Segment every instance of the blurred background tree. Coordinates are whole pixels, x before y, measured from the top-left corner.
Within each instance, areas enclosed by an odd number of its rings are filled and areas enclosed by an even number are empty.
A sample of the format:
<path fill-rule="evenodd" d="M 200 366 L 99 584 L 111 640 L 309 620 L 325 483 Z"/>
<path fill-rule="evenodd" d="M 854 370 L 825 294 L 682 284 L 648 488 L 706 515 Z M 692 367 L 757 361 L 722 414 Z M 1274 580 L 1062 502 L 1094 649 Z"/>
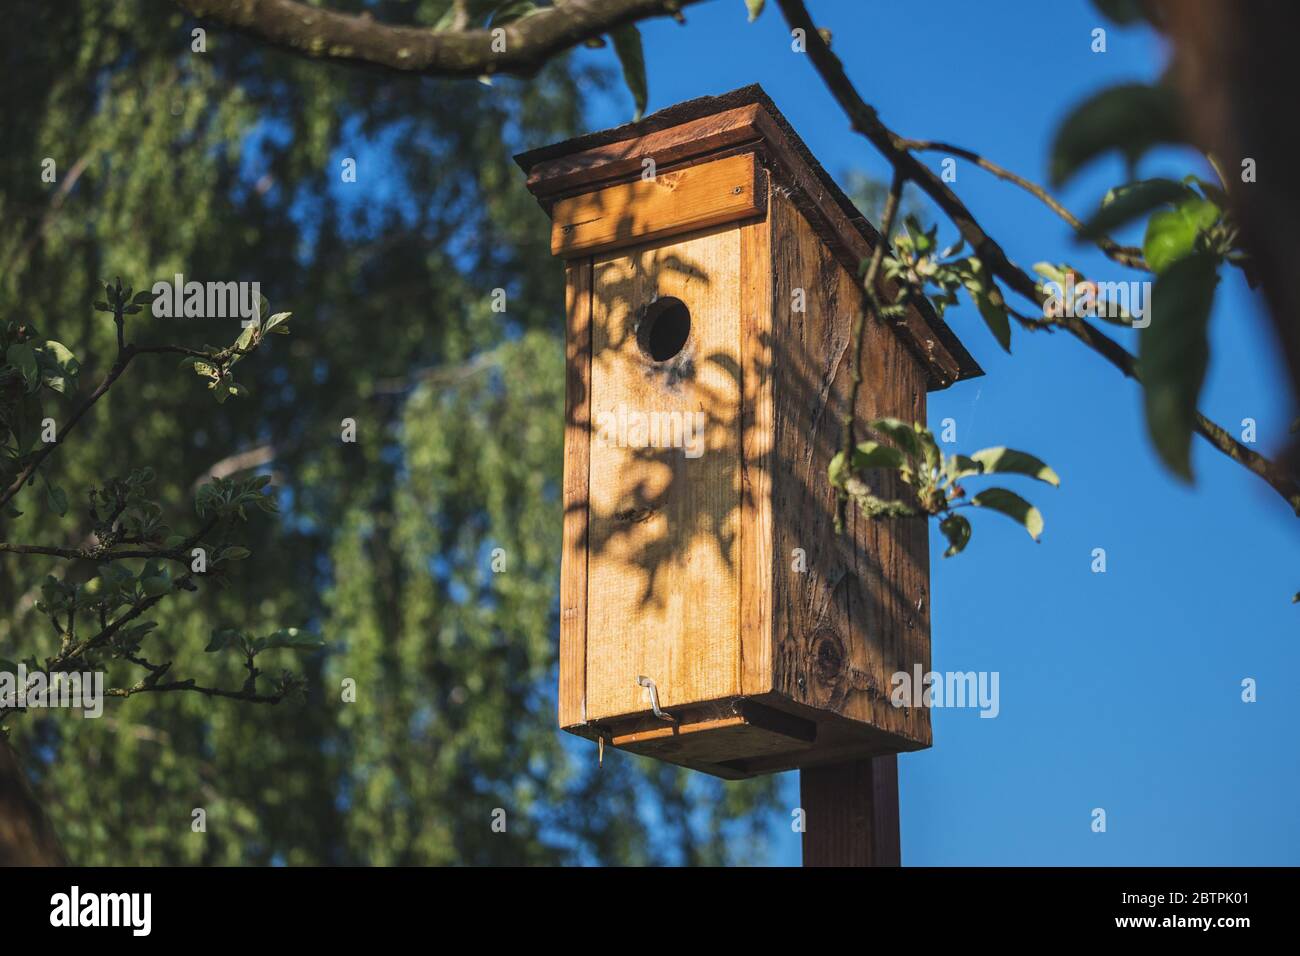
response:
<path fill-rule="evenodd" d="M 524 190 L 512 153 L 579 133 L 585 97 L 602 95 L 612 78 L 563 56 L 529 82 L 406 79 L 300 59 L 226 32 L 193 53 L 192 23 L 167 0 L 14 0 L 3 44 L 5 137 L 0 149 L 1 322 L 24 317 L 80 357 L 84 384 L 99 380 L 113 355 L 113 322 L 90 307 L 107 277 L 140 287 L 171 278 L 256 281 L 275 307 L 294 310 L 294 334 L 240 366 L 253 394 L 220 405 L 169 356 L 148 356 L 89 414 L 74 443 L 50 461 L 72 504 L 63 520 L 36 506 L 5 526 L 12 539 L 76 543 L 86 531 L 84 496 L 104 476 L 154 466 L 157 498 L 183 519 L 199 480 L 271 471 L 283 514 L 251 521 L 251 556 L 232 572 L 234 587 L 181 597 L 156 613 L 164 656 L 204 683 L 238 686 L 238 661 L 203 653 L 210 628 L 227 625 L 261 633 L 291 624 L 319 633 L 327 648 L 302 660 L 308 699 L 269 707 L 170 692 L 109 703 L 101 720 L 36 710 L 11 720 L 11 739 L 72 863 L 723 863 L 761 858 L 773 779 L 731 784 L 610 752 L 599 770 L 591 746 L 561 739 L 554 717 L 562 420 L 562 274 L 548 254 L 546 218 Z M 90 578 L 90 565 L 0 553 L 0 657 L 50 654 L 47 626 L 34 608 L 45 572 Z M 198 345 L 238 334 L 215 319 L 156 319 L 134 316 L 137 337 Z M 448 2 L 379 3 L 387 22 L 438 23 Z M 56 184 L 41 182 L 43 159 L 55 159 Z M 206 834 L 191 831 L 192 810 L 206 811 Z M 507 833 L 492 832 L 494 809 L 506 810 Z M 344 418 L 356 421 L 356 442 L 340 440 Z M 342 701 L 345 680 L 355 681 L 355 703 Z M 494 290 L 504 290 L 505 311 L 494 311 Z M 334 2 L 345 13 L 374 5 Z"/>

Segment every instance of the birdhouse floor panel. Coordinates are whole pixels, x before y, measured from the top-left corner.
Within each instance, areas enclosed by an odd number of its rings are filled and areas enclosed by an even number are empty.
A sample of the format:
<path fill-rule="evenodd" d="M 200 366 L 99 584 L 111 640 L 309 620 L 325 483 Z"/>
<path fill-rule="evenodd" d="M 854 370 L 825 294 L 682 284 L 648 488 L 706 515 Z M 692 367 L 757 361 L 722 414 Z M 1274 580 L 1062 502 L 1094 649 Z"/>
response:
<path fill-rule="evenodd" d="M 603 737 L 607 744 L 624 751 L 658 759 L 727 779 L 740 779 L 821 764 L 921 749 L 926 745 L 921 741 L 904 738 L 834 715 L 795 705 L 778 695 L 766 695 L 762 700 L 735 698 L 675 709 L 671 715 L 675 723 L 668 723 L 652 713 L 565 728 L 571 732 L 594 740 Z"/>
<path fill-rule="evenodd" d="M 751 701 L 739 699 L 683 710 L 674 724 L 666 724 L 660 717 L 637 718 L 612 725 L 610 743 L 619 749 L 699 769 L 725 777 L 745 776 L 743 772 L 727 765 L 737 760 L 779 757 L 790 760 L 795 753 L 809 750 L 815 744 L 817 728 L 815 723 Z"/>

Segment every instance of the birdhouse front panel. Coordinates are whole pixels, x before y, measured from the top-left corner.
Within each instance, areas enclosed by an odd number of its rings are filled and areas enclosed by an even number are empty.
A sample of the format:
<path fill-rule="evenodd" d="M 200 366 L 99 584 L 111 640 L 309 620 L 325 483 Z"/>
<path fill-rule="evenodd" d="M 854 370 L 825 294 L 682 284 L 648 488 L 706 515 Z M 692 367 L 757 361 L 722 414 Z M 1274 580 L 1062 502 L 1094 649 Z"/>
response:
<path fill-rule="evenodd" d="M 595 259 L 593 269 L 590 466 L 586 659 L 586 704 L 588 719 L 597 721 L 644 712 L 648 689 L 637 682 L 643 676 L 655 681 L 661 707 L 676 707 L 739 695 L 739 515 L 740 511 L 739 236 L 728 229 L 699 237 Z"/>
<path fill-rule="evenodd" d="M 828 178 L 760 89 L 682 104 L 635 124 L 522 155 L 530 187 L 552 215 L 552 251 L 567 260 L 567 365 L 559 715 L 562 728 L 608 745 L 731 778 L 921 748 L 931 743 L 929 712 L 892 704 L 892 676 L 930 668 L 928 530 L 921 520 L 870 521 L 850 512 L 845 534 L 834 533 L 836 498 L 827 478 L 850 392 L 852 322 L 865 306 L 856 268 L 879 237 Z M 940 319 L 922 303 L 893 325 L 868 322 L 856 416 L 925 421 L 925 392 L 980 371 Z M 879 475 L 877 493 L 894 496 L 891 475 Z"/>

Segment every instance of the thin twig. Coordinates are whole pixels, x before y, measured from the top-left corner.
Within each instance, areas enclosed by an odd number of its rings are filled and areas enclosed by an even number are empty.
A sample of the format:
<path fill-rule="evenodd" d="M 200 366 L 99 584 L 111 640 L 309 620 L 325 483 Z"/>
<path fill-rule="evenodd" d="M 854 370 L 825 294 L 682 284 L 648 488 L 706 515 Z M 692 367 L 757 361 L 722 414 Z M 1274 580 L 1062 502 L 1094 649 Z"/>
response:
<path fill-rule="evenodd" d="M 936 151 L 950 153 L 972 162 L 999 178 L 1012 183 L 1034 196 L 1078 232 L 1084 224 L 1044 188 L 970 150 L 949 143 L 927 140 L 907 139 L 901 141 L 905 148 L 914 151 Z M 1149 271 L 1140 249 L 1120 245 L 1106 235 L 1095 240 L 1098 247 L 1112 260 L 1131 268 Z"/>
<path fill-rule="evenodd" d="M 865 326 L 869 312 L 872 320 L 879 321 L 882 308 L 875 287 L 886 248 L 890 245 L 894 222 L 900 202 L 901 193 L 906 181 L 902 174 L 896 170 L 886 202 L 879 240 L 873 250 L 863 281 L 867 308 L 859 311 L 855 318 L 852 336 L 852 361 L 850 367 L 850 385 L 846 407 L 841 418 L 841 449 L 842 461 L 847 464 L 850 460 L 856 442 L 854 433 L 856 405 L 863 379 L 862 369 Z M 842 489 L 837 497 L 837 510 L 835 518 L 836 533 L 842 533 L 848 496 Z"/>
<path fill-rule="evenodd" d="M 848 78 L 839 59 L 831 51 L 818 32 L 802 0 L 776 0 L 790 27 L 804 30 L 807 52 L 816 70 L 849 119 L 853 129 L 867 138 L 896 170 L 931 197 L 952 222 L 986 268 L 1024 298 L 1041 308 L 1047 297 L 1036 281 L 1012 263 L 1001 246 L 987 233 L 964 203 L 939 177 L 912 154 L 905 140 L 882 123 L 875 108 L 866 103 Z M 1211 445 L 1267 482 L 1300 515 L 1300 483 L 1289 470 L 1240 444 L 1224 429 L 1198 412 L 1197 430 Z M 1055 322 L 1128 376 L 1137 379 L 1136 360 L 1128 351 L 1093 326 L 1076 317 L 1064 317 Z"/>

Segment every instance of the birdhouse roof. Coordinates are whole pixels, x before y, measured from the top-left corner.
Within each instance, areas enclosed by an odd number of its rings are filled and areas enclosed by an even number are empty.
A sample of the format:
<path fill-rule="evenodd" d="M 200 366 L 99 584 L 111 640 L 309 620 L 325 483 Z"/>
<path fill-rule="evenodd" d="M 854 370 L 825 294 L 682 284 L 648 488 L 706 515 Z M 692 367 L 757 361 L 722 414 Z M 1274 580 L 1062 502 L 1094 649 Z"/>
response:
<path fill-rule="evenodd" d="M 514 158 L 527 175 L 527 186 L 548 212 L 555 201 L 639 178 L 644 157 L 653 157 L 657 173 L 739 153 L 754 152 L 830 249 L 855 274 L 881 236 L 820 164 L 761 87 L 755 83 L 724 94 L 685 101 L 634 122 L 521 153 Z M 890 324 L 926 369 L 931 391 L 983 374 L 983 370 L 924 297 L 907 310 L 907 316 Z M 881 282 L 887 297 L 894 293 L 891 283 Z"/>

